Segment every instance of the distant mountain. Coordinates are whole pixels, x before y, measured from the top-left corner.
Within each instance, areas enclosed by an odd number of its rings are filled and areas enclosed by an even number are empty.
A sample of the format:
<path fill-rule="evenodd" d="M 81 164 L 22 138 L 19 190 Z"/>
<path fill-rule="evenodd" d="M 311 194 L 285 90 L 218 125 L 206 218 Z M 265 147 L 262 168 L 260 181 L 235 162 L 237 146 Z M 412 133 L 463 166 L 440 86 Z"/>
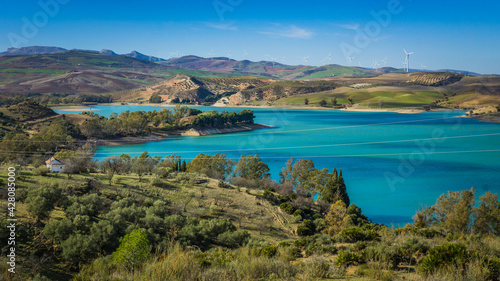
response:
<path fill-rule="evenodd" d="M 102 49 L 100 52 L 100 54 L 107 55 L 119 55 L 117 54 L 111 50 L 106 49 Z"/>
<path fill-rule="evenodd" d="M 69 50 L 62 48 L 58 47 L 42 46 L 28 46 L 30 47 L 14 48 L 10 48 L 6 51 L 0 53 L 0 58 L 1 56 L 24 55 L 50 54 L 65 52 Z M 152 62 L 162 62 L 167 60 L 160 58 L 143 54 L 134 50 L 130 53 L 121 55 L 121 56 L 125 56 L 139 59 L 146 60 Z M 105 55 L 119 55 L 112 50 L 104 49 L 100 51 L 91 50 L 71 49 L 77 51 L 81 51 L 93 53 L 99 53 Z"/>
<path fill-rule="evenodd" d="M 122 55 L 135 58 L 145 60 L 152 62 L 158 62 L 167 61 L 164 59 L 160 58 L 143 54 L 134 50 L 131 53 L 125 54 Z"/>
<path fill-rule="evenodd" d="M 441 70 L 436 70 L 436 72 L 447 72 L 461 74 L 471 76 L 481 76 L 481 74 L 473 72 L 462 70 L 444 69 L 439 69 Z"/>
<path fill-rule="evenodd" d="M 162 81 L 164 77 L 159 77 L 155 75 L 158 71 L 164 73 L 170 70 L 170 67 L 147 61 L 119 55 L 102 55 L 95 51 L 91 52 L 71 50 L 54 54 L 26 55 L 8 56 L 0 57 L 0 81 L 4 81 L 0 86 L 0 94 L 9 93 L 75 93 L 84 94 L 113 92 L 134 89 Z M 2 72 L 3 68 L 8 70 Z"/>
<path fill-rule="evenodd" d="M 339 76 L 362 77 L 378 75 L 383 73 L 396 72 L 400 72 L 400 70 L 392 69 L 388 68 L 375 71 L 356 67 L 348 67 L 337 65 L 326 65 L 317 67 L 300 65 L 293 66 L 271 61 L 264 61 L 254 62 L 247 60 L 238 61 L 224 57 L 206 58 L 195 56 L 186 56 L 178 58 L 174 58 L 160 64 L 186 69 L 190 69 L 228 73 L 232 73 L 242 75 L 259 76 L 285 80 L 308 79 L 314 79 L 331 78 Z"/>
<path fill-rule="evenodd" d="M 56 53 L 67 51 L 67 49 L 62 48 L 58 47 L 40 46 L 29 46 L 31 47 L 12 48 L 8 48 L 6 52 L 2 52 L 1 51 L 0 56 L 24 55 L 47 54 L 51 54 Z"/>

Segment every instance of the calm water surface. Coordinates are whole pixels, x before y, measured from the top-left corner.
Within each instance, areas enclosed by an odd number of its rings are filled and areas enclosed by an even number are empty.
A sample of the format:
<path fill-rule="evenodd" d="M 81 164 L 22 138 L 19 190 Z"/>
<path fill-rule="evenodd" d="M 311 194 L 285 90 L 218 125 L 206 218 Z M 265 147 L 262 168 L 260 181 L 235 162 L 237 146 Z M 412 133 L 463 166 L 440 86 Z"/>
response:
<path fill-rule="evenodd" d="M 313 159 L 317 168 L 342 168 L 351 202 L 359 206 L 368 217 L 378 223 L 401 225 L 412 221 L 411 217 L 420 206 L 432 205 L 439 195 L 449 190 L 464 190 L 474 186 L 480 195 L 487 191 L 500 192 L 499 176 L 500 168 L 500 124 L 482 123 L 477 120 L 460 118 L 465 112 L 461 111 L 433 112 L 416 114 L 350 112 L 327 110 L 254 109 L 257 123 L 275 126 L 273 128 L 232 134 L 197 137 L 181 137 L 143 144 L 116 146 L 100 146 L 97 151 L 96 158 L 125 153 L 136 155 L 146 151 L 155 156 L 178 154 L 188 161 L 200 153 L 225 153 L 235 161 L 243 154 L 258 154 L 269 165 L 273 179 L 279 179 L 279 173 L 289 157 Z M 164 107 L 140 106 L 100 105 L 93 108 L 101 115 L 108 116 L 113 112 L 144 110 L 160 110 Z M 239 111 L 245 108 L 227 108 L 197 107 L 202 110 Z"/>

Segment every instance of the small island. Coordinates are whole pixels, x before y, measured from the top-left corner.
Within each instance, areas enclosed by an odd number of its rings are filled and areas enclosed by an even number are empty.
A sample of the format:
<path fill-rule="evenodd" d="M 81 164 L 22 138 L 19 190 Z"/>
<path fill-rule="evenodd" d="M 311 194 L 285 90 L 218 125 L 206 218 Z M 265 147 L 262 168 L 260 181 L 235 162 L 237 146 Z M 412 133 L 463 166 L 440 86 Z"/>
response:
<path fill-rule="evenodd" d="M 153 141 L 158 141 L 170 136 L 199 136 L 247 131 L 265 128 L 269 128 L 270 126 L 253 123 L 255 117 L 252 110 L 243 110 L 239 112 L 223 112 L 219 113 L 215 111 L 204 112 L 197 109 L 179 105 L 172 109 L 165 108 L 160 111 L 126 111 L 119 114 L 113 113 L 108 117 L 101 116 L 94 112 L 83 112 L 79 115 L 85 116 L 85 120 L 80 125 L 80 129 L 83 136 L 88 140 L 94 140 L 101 145 L 113 145 L 143 143 Z"/>

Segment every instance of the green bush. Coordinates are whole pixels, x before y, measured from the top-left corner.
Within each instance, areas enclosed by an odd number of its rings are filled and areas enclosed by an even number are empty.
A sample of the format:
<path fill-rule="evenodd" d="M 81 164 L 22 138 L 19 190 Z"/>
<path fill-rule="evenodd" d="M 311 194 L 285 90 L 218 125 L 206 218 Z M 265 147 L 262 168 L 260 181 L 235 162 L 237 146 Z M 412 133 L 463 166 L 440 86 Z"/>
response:
<path fill-rule="evenodd" d="M 379 264 L 384 266 L 386 268 L 396 269 L 403 260 L 403 255 L 401 251 L 394 246 L 390 246 L 386 244 L 382 243 L 367 247 L 364 251 L 364 254 L 367 261 L 373 261 Z"/>
<path fill-rule="evenodd" d="M 150 182 L 152 186 L 161 187 L 163 182 L 162 181 L 160 177 L 160 176 L 157 175 L 153 175 L 153 176 L 150 181 Z"/>
<path fill-rule="evenodd" d="M 294 216 L 298 216 L 302 217 L 304 215 L 304 211 L 300 209 L 297 209 L 293 214 Z"/>
<path fill-rule="evenodd" d="M 440 268 L 447 266 L 455 266 L 459 268 L 465 269 L 465 266 L 471 256 L 466 246 L 462 244 L 454 243 L 447 243 L 447 244 L 436 246 L 428 250 L 428 254 L 420 262 L 418 266 L 420 272 L 421 272 L 425 275 L 431 274 Z"/>
<path fill-rule="evenodd" d="M 372 241 L 377 239 L 381 236 L 375 230 L 371 229 L 366 229 L 359 227 L 348 227 L 350 228 L 343 229 L 337 236 L 338 239 L 345 242 L 352 243 L 359 241 Z"/>
<path fill-rule="evenodd" d="M 364 262 L 364 257 L 362 253 L 357 253 L 349 251 L 344 251 L 340 250 L 337 258 L 335 261 L 335 265 L 338 266 L 346 266 L 355 263 L 359 263 L 357 264 Z"/>
<path fill-rule="evenodd" d="M 266 246 L 268 247 L 264 247 L 261 251 L 261 256 L 269 257 L 270 258 L 276 255 L 277 249 L 277 247 L 275 246 Z"/>
<path fill-rule="evenodd" d="M 300 224 L 297 228 L 297 235 L 302 236 L 310 236 L 314 234 L 316 229 L 315 230 L 315 225 L 309 220 L 304 220 L 301 225 Z"/>
<path fill-rule="evenodd" d="M 304 270 L 307 276 L 312 277 L 318 279 L 322 279 L 329 278 L 331 273 L 331 269 L 330 264 L 328 261 L 323 258 L 321 258 L 317 257 L 312 259 L 304 264 L 305 270 Z"/>
<path fill-rule="evenodd" d="M 393 271 L 385 270 L 378 268 L 373 265 L 362 265 L 356 269 L 355 273 L 357 276 L 364 277 L 368 277 L 374 280 L 389 281 L 394 280 L 395 274 Z"/>
<path fill-rule="evenodd" d="M 300 248 L 304 251 L 306 256 L 310 256 L 314 254 L 320 255 L 328 253 L 333 254 L 338 250 L 335 246 L 335 241 L 332 237 L 328 235 L 317 234 L 312 236 L 306 236 L 302 237 L 294 242 L 295 246 Z"/>
<path fill-rule="evenodd" d="M 243 246 L 249 240 L 250 236 L 250 234 L 245 230 L 240 230 L 242 229 L 232 232 L 231 231 L 227 231 L 219 235 L 218 234 L 217 240 L 218 244 L 228 247 L 233 248 L 235 248 L 239 246 Z"/>
<path fill-rule="evenodd" d="M 47 176 L 47 175 L 50 171 L 50 169 L 48 167 L 44 166 L 40 166 L 36 168 L 33 171 L 34 174 L 38 176 Z"/>
<path fill-rule="evenodd" d="M 280 209 L 289 214 L 293 214 L 295 211 L 296 210 L 295 207 L 288 203 L 283 203 L 280 205 Z"/>

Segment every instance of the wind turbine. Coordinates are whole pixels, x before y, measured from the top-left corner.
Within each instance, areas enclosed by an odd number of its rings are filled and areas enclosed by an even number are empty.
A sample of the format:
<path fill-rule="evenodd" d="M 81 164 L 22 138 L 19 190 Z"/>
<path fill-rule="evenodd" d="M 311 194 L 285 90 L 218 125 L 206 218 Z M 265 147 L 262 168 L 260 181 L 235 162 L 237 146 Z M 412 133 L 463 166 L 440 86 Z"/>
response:
<path fill-rule="evenodd" d="M 231 55 L 232 57 L 231 50 L 230 48 L 229 51 L 227 55 L 228 56 L 228 60 L 231 60 Z"/>
<path fill-rule="evenodd" d="M 214 50 L 212 49 L 210 53 L 210 59 L 213 60 L 214 56 Z"/>
<path fill-rule="evenodd" d="M 421 71 L 424 72 L 424 69 L 427 67 L 422 64 L 421 65 Z"/>
<path fill-rule="evenodd" d="M 329 54 L 322 62 L 322 63 L 328 61 L 328 64 L 331 64 L 332 59 L 332 55 L 330 52 Z"/>
<path fill-rule="evenodd" d="M 379 65 L 377 61 L 375 59 L 373 62 L 375 72 L 376 71 L 377 71 Z"/>
<path fill-rule="evenodd" d="M 402 61 L 403 66 L 403 70 L 406 70 L 407 62 L 406 61 Z"/>
<path fill-rule="evenodd" d="M 265 55 L 266 59 L 265 60 L 266 62 L 269 61 L 269 55 L 267 54 Z"/>
<path fill-rule="evenodd" d="M 286 57 L 284 56 L 282 60 L 282 63 L 285 64 L 286 64 Z"/>
<path fill-rule="evenodd" d="M 306 64 L 308 63 L 309 57 L 310 56 L 305 56 L 303 59 Z"/>
<path fill-rule="evenodd" d="M 248 54 L 246 50 L 244 50 L 244 56 L 243 56 L 244 58 L 245 60 Z"/>
<path fill-rule="evenodd" d="M 348 57 L 348 60 L 350 61 L 350 65 L 352 68 L 352 62 L 355 57 Z"/>
<path fill-rule="evenodd" d="M 273 68 L 275 67 L 276 58 L 272 58 Z"/>
<path fill-rule="evenodd" d="M 410 55 L 414 54 L 414 52 L 408 53 L 404 48 L 404 51 L 406 55 L 406 60 L 407 66 L 406 64 L 407 68 L 406 71 L 409 72 L 409 61 Z"/>
<path fill-rule="evenodd" d="M 384 64 L 384 69 L 386 67 L 387 63 L 387 57 L 383 60 Z"/>
<path fill-rule="evenodd" d="M 180 56 L 180 52 L 178 51 L 177 50 L 176 54 L 179 59 Z"/>

